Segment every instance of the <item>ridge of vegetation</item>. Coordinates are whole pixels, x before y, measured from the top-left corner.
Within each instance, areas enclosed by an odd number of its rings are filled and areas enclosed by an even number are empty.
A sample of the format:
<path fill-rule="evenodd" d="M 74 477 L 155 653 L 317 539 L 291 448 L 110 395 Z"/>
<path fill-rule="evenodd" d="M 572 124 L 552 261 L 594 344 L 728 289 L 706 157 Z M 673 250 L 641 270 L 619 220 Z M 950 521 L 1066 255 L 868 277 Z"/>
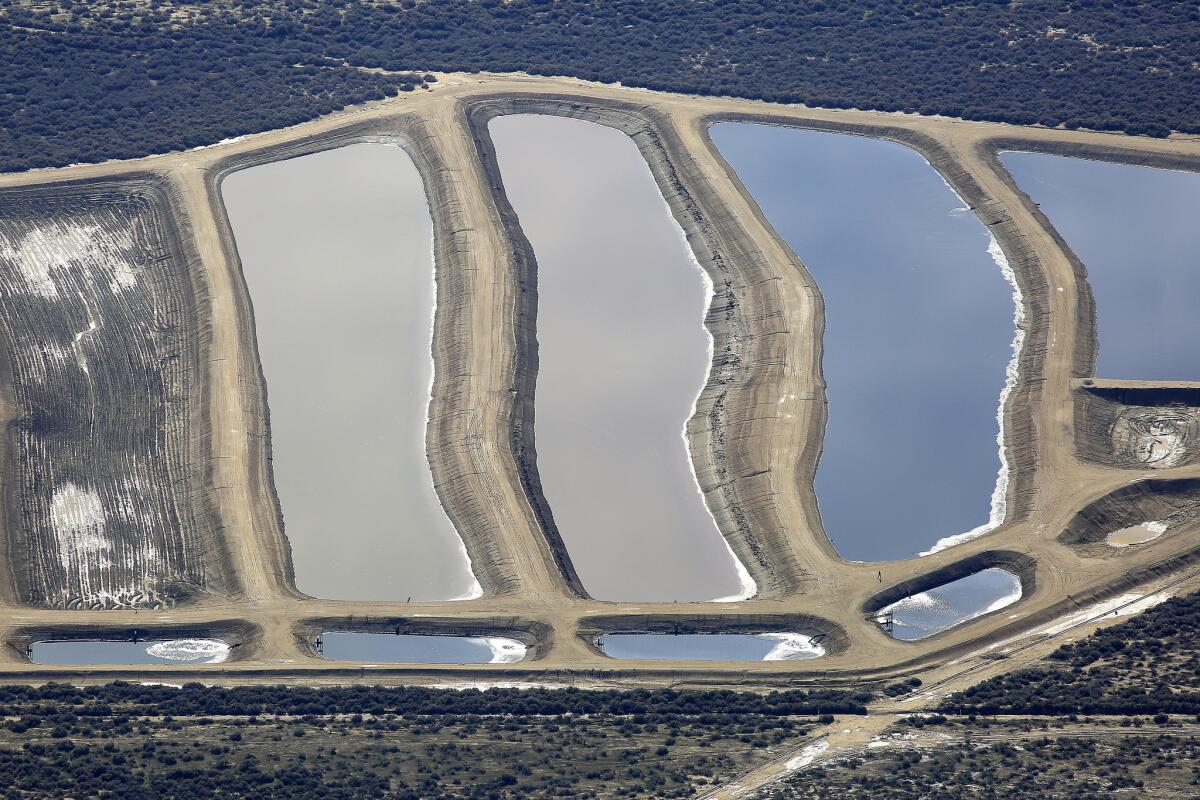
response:
<path fill-rule="evenodd" d="M 0 172 L 140 156 L 292 125 L 353 104 L 399 94 L 429 79 L 410 70 L 512 72 L 566 76 L 671 91 L 742 97 L 818 106 L 941 114 L 971 119 L 1113 130 L 1161 136 L 1173 131 L 1200 132 L 1200 6 L 1183 2 L 1090 0 L 1005 2 L 998 0 L 618 0 L 332 0 L 237 0 L 233 2 L 22 0 L 0 8 Z"/>
<path fill-rule="evenodd" d="M 1002 726 L 951 726 L 938 741 L 928 737 L 884 738 L 868 751 L 802 771 L 754 796 L 759 800 L 947 800 L 1028 797 L 1043 797 L 1058 800 L 1088 800 L 1103 797 L 1195 798 L 1200 779 L 1200 741 L 1193 732 L 1166 727 L 1156 732 L 1115 732 L 1100 726 L 1041 732 L 1026 732 L 1027 724 L 1013 723 Z"/>
<path fill-rule="evenodd" d="M 13 717 L 51 713 L 65 707 L 78 716 L 103 716 L 111 713 L 172 715 L 177 717 L 210 715 L 407 714 L 458 714 L 526 716 L 577 714 L 668 715 L 733 715 L 784 716 L 831 713 L 865 714 L 870 693 L 823 689 L 774 691 L 763 694 L 728 690 L 690 690 L 658 689 L 614 690 L 522 688 L 450 689 L 415 687 L 360 686 L 345 687 L 314 687 L 263 685 L 225 687 L 188 683 L 181 688 L 159 684 L 133 684 L 120 681 L 102 685 L 78 687 L 51 682 L 40 686 L 0 685 L 0 716 Z"/>
<path fill-rule="evenodd" d="M 527 689 L 464 690 L 357 686 L 315 689 L 279 686 L 207 687 L 196 683 L 178 687 L 116 683 L 82 688 L 58 684 L 0 686 L 0 784 L 5 798 L 28 800 L 69 797 L 81 800 L 188 800 L 199 797 L 250 798 L 257 800 L 412 800 L 430 798 L 515 798 L 684 797 L 769 760 L 777 747 L 791 747 L 838 708 L 862 714 L 866 694 L 834 691 L 753 693 L 727 691 Z"/>
<path fill-rule="evenodd" d="M 1123 623 L 1099 630 L 1081 641 L 1062 646 L 1038 667 L 998 676 L 950 697 L 941 709 L 950 713 L 1063 715 L 1068 714 L 1200 714 L 1200 593 L 1171 599 Z"/>

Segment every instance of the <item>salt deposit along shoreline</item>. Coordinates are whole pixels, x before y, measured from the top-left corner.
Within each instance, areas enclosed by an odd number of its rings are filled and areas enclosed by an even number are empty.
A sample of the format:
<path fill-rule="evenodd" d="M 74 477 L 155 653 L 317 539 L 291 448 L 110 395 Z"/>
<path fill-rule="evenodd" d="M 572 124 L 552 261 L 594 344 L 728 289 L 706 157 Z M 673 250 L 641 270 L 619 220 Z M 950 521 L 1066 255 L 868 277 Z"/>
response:
<path fill-rule="evenodd" d="M 1009 487 L 1009 468 L 1006 424 L 1009 400 L 1019 381 L 1021 357 L 1026 335 L 1024 328 L 1025 314 L 1024 301 L 1015 273 L 995 236 L 989 231 L 988 252 L 1011 287 L 1014 306 L 1014 335 L 1011 346 L 1012 356 L 1005 370 L 1005 385 L 1001 391 L 996 416 L 998 428 L 996 440 L 1001 464 L 991 499 L 989 518 L 986 523 L 966 532 L 941 538 L 930 548 L 917 554 L 923 557 L 987 534 L 1004 523 L 1007 513 L 1007 503 Z"/>

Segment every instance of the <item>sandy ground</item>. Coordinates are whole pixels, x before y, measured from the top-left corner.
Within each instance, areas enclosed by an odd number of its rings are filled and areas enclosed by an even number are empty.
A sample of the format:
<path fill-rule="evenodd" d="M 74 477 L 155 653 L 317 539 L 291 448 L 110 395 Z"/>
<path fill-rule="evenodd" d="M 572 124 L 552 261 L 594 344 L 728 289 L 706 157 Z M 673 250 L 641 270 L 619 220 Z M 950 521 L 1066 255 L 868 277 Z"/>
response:
<path fill-rule="evenodd" d="M 1106 593 L 1137 591 L 1186 574 L 1199 541 L 1187 531 L 1099 558 L 1086 556 L 1054 540 L 1077 509 L 1141 476 L 1139 472 L 1079 460 L 1075 455 L 1072 379 L 1087 376 L 1092 358 L 1090 303 L 1076 261 L 1034 206 L 997 170 L 996 147 L 1059 149 L 1125 160 L 1200 165 L 1200 143 L 867 112 L 818 110 L 737 100 L 670 95 L 570 80 L 503 76 L 446 76 L 431 90 L 343 112 L 314 122 L 184 154 L 0 176 L 0 187 L 154 171 L 169 177 L 184 203 L 212 296 L 211 393 L 213 485 L 239 590 L 166 612 L 61 612 L 7 604 L 0 608 L 4 636 L 65 626 L 156 627 L 242 622 L 249 632 L 228 665 L 138 670 L 32 667 L 8 647 L 0 676 L 9 680 L 97 679 L 155 672 L 208 681 L 343 682 L 361 678 L 377 682 L 507 681 L 601 685 L 812 685 L 931 672 L 1073 611 Z M 471 103 L 513 100 L 524 108 L 606 120 L 635 134 L 704 268 L 732 282 L 714 303 L 736 299 L 740 312 L 709 325 L 741 350 L 742 364 L 726 385 L 709 385 L 691 430 L 697 469 L 723 531 L 765 591 L 741 603 L 609 603 L 590 600 L 566 579 L 525 492 L 510 442 L 523 376 L 516 358 L 521 313 L 514 249 L 466 119 Z M 214 184 L 231 160 L 314 150 L 352 136 L 365 123 L 404 137 L 437 196 L 439 280 L 456 280 L 454 296 L 439 295 L 438 345 L 440 390 L 435 387 L 434 422 L 447 446 L 431 448 L 440 489 L 452 515 L 466 535 L 487 592 L 480 600 L 421 604 L 332 602 L 306 598 L 295 591 L 268 479 L 262 386 L 245 289 Z M 991 227 L 1023 284 L 1030 330 L 1012 405 L 1010 520 L 986 536 L 917 560 L 864 565 L 841 560 L 822 532 L 811 487 L 825 411 L 819 347 L 823 319 L 819 293 L 794 253 L 779 239 L 706 137 L 709 120 L 747 115 L 788 124 L 886 136 L 920 149 Z M 369 670 L 317 659 L 302 637 L 329 619 L 375 620 L 486 631 L 518 627 L 538 637 L 535 660 L 519 664 L 467 667 L 396 666 Z M 687 624 L 780 629 L 809 614 L 840 633 L 832 655 L 815 661 L 713 664 L 614 662 L 594 651 L 579 634 L 617 627 Z M 1027 594 L 1020 603 L 921 642 L 895 642 L 868 620 L 880 592 L 893 587 L 923 590 L 922 576 L 959 577 L 999 551 L 1020 556 Z M 1154 471 L 1158 479 L 1200 476 L 1200 464 Z M 723 416 L 704 415 L 724 391 Z M 1011 669 L 1012 658 L 987 664 Z"/>

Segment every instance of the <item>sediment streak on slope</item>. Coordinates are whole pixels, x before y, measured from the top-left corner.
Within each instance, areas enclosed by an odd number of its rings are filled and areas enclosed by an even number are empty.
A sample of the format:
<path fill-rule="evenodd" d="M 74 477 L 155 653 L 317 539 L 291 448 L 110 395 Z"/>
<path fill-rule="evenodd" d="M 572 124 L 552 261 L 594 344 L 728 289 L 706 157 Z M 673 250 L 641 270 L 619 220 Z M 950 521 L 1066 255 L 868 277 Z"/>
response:
<path fill-rule="evenodd" d="M 162 607 L 208 582 L 203 559 L 213 530 L 204 509 L 203 470 L 196 466 L 197 435 L 191 423 L 198 387 L 201 330 L 194 287 L 153 192 L 132 187 L 49 194 L 13 192 L 0 213 L 0 329 L 9 360 L 16 419 L 8 445 L 16 486 L 8 494 L 11 547 L 20 591 L 27 602 L 68 608 Z"/>

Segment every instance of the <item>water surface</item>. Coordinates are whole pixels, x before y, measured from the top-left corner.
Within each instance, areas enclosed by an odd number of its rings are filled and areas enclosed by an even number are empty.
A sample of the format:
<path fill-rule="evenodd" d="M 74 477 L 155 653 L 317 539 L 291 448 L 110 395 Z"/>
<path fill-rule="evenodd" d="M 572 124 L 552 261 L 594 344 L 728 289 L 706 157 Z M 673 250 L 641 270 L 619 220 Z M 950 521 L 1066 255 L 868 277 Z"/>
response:
<path fill-rule="evenodd" d="M 1161 521 L 1149 521 L 1110 532 L 1106 537 L 1106 545 L 1118 548 L 1132 546 L 1149 542 L 1162 536 L 1169 529 L 1169 524 Z"/>
<path fill-rule="evenodd" d="M 868 561 L 904 558 L 988 530 L 1003 518 L 1006 472 L 997 443 L 997 415 L 1014 351 L 1014 293 L 998 260 L 1004 259 L 988 231 L 922 157 L 899 144 L 861 137 L 739 123 L 713 125 L 712 138 L 778 232 L 801 258 L 823 294 L 825 309 L 822 370 L 827 383 L 828 419 L 814 485 L 825 530 L 843 558 Z"/>
<path fill-rule="evenodd" d="M 824 648 L 809 635 L 793 633 L 743 634 L 617 634 L 604 634 L 598 640 L 599 648 L 608 656 L 619 659 L 731 661 L 800 660 L 816 658 L 825 654 Z"/>
<path fill-rule="evenodd" d="M 1017 602 L 1021 596 L 1021 585 L 1018 577 L 1002 569 L 993 568 L 984 570 L 918 594 L 910 596 L 880 610 L 877 614 L 877 621 L 883 623 L 890 615 L 892 619 L 892 636 L 905 640 L 921 639 Z"/>
<path fill-rule="evenodd" d="M 554 518 L 585 588 L 595 598 L 614 600 L 706 600 L 752 593 L 753 585 L 721 536 L 701 496 L 682 432 L 708 376 L 711 341 L 703 325 L 710 291 L 636 146 L 625 134 L 596 124 L 547 116 L 523 115 L 500 117 L 489 124 L 507 194 L 534 249 L 538 264 L 537 334 L 539 363 L 535 399 L 535 431 L 538 472 Z"/>
<path fill-rule="evenodd" d="M 178 640 L 118 641 L 93 640 L 41 641 L 31 643 L 29 658 L 33 663 L 50 665 L 151 664 L 178 664 L 221 663 L 229 657 L 229 645 L 219 640 L 197 639 Z"/>
<path fill-rule="evenodd" d="M 425 434 L 432 372 L 431 331 L 435 303 L 431 221 L 419 174 L 402 148 L 380 144 L 361 144 L 243 170 L 226 178 L 221 188 L 254 307 L 255 329 L 268 392 L 274 474 L 299 590 L 320 598 L 365 600 L 446 599 L 479 593 L 461 541 L 439 503 L 426 455 Z"/>
<path fill-rule="evenodd" d="M 1200 174 L 1026 152 L 1006 152 L 1000 158 L 1021 189 L 1035 201 L 1086 268 L 1096 307 L 1098 340 L 1097 377 L 1154 380 L 1200 380 L 1200 317 L 1195 310 L 1200 292 L 1200 225 L 1195 224 L 1200 203 Z"/>
<path fill-rule="evenodd" d="M 467 637 L 443 635 L 383 634 L 355 632 L 325 632 L 320 637 L 321 654 L 330 660 L 390 663 L 460 663 L 464 664 L 509 663 L 520 661 L 526 655 L 526 646 L 517 640 L 500 637 Z"/>

